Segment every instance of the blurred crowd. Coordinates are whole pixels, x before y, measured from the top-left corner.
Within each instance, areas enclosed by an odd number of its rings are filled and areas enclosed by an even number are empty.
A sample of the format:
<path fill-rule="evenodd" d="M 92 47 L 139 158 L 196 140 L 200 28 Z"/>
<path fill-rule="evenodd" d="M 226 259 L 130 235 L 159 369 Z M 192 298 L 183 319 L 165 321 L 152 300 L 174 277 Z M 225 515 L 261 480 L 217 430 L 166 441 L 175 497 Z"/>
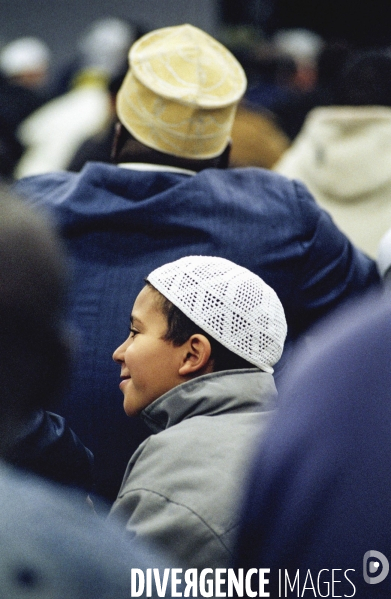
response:
<path fill-rule="evenodd" d="M 32 591 L 40 597 L 130 597 L 137 582 L 131 569 L 198 568 L 270 568 L 270 590 L 278 596 L 277 571 L 360 571 L 360 581 L 346 577 L 343 593 L 358 587 L 361 598 L 390 597 L 385 564 L 377 587 L 361 579 L 363 555 L 372 550 L 387 556 L 391 499 L 388 474 L 391 463 L 389 382 L 391 246 L 391 47 L 356 48 L 343 39 L 329 41 L 306 29 L 288 29 L 242 42 L 222 31 L 221 44 L 191 25 L 149 32 L 126 20 L 107 18 L 92 23 L 80 38 L 72 59 L 54 70 L 49 46 L 36 37 L 20 37 L 0 47 L 0 477 L 2 516 L 0 543 L 1 596 L 22 598 Z M 147 314 L 153 323 L 157 313 L 168 321 L 172 353 L 154 354 L 138 340 L 151 334 L 137 329 L 138 315 Z M 183 343 L 175 337 L 182 325 L 192 342 L 175 385 L 165 375 Z M 250 272 L 272 292 L 262 317 L 254 314 Z M 142 382 L 143 409 L 126 408 L 130 363 Z M 234 298 L 225 296 L 231 281 L 223 265 L 241 265 L 232 277 L 250 277 Z M 253 317 L 255 325 L 238 352 L 232 341 Z M 278 357 L 262 360 L 252 344 L 259 332 L 261 352 L 270 345 Z M 218 259 L 215 274 L 207 279 L 201 256 Z M 152 377 L 159 379 L 159 392 L 145 400 Z M 177 265 L 185 292 L 164 265 Z M 128 324 L 133 301 L 129 339 L 116 349 Z M 140 357 L 127 358 L 137 335 Z M 29 543 L 17 543 L 31 522 Z M 161 295 L 158 310 L 149 297 L 157 290 Z M 119 363 L 125 411 L 118 391 Z M 232 324 L 226 326 L 229 310 L 234 312 Z M 215 350 L 216 340 L 226 348 Z M 146 587 L 144 596 L 156 596 Z"/>
<path fill-rule="evenodd" d="M 386 196 L 390 185 L 388 169 L 388 136 L 390 101 L 389 76 L 391 61 L 389 47 L 356 48 L 343 39 L 327 41 L 315 32 L 305 29 L 283 29 L 268 37 L 250 35 L 236 39 L 232 32 L 221 35 L 244 67 L 248 81 L 247 91 L 238 108 L 232 134 L 231 167 L 256 166 L 271 169 L 304 182 L 318 201 L 333 217 L 341 229 L 361 248 L 372 256 L 376 255 L 378 241 L 387 229 L 390 212 Z M 79 171 L 88 160 L 109 161 L 115 122 L 115 97 L 126 71 L 129 46 L 144 32 L 139 26 L 114 18 L 97 20 L 81 35 L 72 59 L 53 68 L 50 49 L 43 40 L 21 36 L 0 48 L 0 175 L 7 180 L 63 169 Z"/>

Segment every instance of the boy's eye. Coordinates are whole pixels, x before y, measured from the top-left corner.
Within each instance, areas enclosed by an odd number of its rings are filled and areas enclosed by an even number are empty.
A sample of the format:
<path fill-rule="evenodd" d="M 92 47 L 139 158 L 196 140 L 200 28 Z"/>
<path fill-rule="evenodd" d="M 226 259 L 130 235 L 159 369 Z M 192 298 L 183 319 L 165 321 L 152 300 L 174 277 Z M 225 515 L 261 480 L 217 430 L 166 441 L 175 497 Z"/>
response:
<path fill-rule="evenodd" d="M 136 330 L 130 327 L 129 332 L 130 330 L 130 338 L 134 338 L 139 332 Z"/>

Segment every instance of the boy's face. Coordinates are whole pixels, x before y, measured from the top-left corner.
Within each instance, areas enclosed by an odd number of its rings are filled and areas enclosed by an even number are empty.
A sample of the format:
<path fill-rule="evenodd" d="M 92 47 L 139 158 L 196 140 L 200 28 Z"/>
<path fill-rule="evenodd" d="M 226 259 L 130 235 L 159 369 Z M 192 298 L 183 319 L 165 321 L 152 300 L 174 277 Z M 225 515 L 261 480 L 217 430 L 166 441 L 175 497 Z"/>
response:
<path fill-rule="evenodd" d="M 124 410 L 128 416 L 135 416 L 156 399 L 174 387 L 182 383 L 183 379 L 178 372 L 182 362 L 183 346 L 176 347 L 171 342 L 163 340 L 167 327 L 166 319 L 160 310 L 156 291 L 147 286 L 142 289 L 137 297 L 132 310 L 130 334 L 123 344 L 116 349 L 112 358 L 121 365 L 121 379 L 120 388 L 124 395 Z"/>

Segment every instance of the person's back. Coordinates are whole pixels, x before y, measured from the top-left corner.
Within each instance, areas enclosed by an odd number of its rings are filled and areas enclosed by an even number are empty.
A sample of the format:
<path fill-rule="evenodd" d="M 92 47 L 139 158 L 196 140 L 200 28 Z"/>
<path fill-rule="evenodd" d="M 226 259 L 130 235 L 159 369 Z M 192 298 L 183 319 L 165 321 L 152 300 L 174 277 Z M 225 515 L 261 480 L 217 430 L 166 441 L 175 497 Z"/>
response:
<path fill-rule="evenodd" d="M 365 301 L 348 306 L 313 335 L 310 345 L 299 350 L 281 390 L 279 409 L 267 433 L 262 435 L 249 474 L 245 499 L 242 506 L 242 522 L 237 540 L 235 566 L 239 568 L 269 568 L 267 591 L 272 596 L 296 597 L 305 595 L 359 597 L 363 599 L 386 598 L 390 596 L 391 582 L 389 567 L 391 539 L 389 524 L 391 513 L 389 470 L 391 466 L 390 428 L 391 424 L 390 381 L 390 304 L 388 296 L 370 295 Z"/>
<path fill-rule="evenodd" d="M 224 83 L 221 73 L 227 74 L 228 88 L 201 88 L 194 94 L 193 78 L 198 71 L 190 72 L 190 83 L 182 86 L 183 77 L 178 77 L 172 88 L 173 99 L 166 102 L 162 94 L 167 82 L 147 75 L 146 86 L 135 77 L 150 62 L 144 61 L 143 44 L 152 44 L 151 61 L 155 53 L 154 37 L 145 36 L 131 48 L 132 68 L 120 89 L 117 111 L 121 122 L 112 155 L 117 165 L 90 163 L 79 173 L 56 173 L 20 181 L 15 189 L 52 214 L 74 260 L 75 283 L 72 314 L 74 321 L 82 333 L 80 357 L 62 410 L 73 427 L 94 452 L 99 476 L 98 492 L 112 499 L 116 496 L 127 460 L 148 432 L 137 423 L 127 422 L 122 413 L 120 395 L 115 390 L 115 367 L 108 358 L 128 318 L 129 305 L 136 296 L 144 275 L 163 263 L 191 254 L 216 255 L 233 260 L 259 275 L 276 290 L 285 308 L 291 340 L 298 337 L 313 323 L 346 299 L 378 281 L 376 265 L 355 249 L 335 226 L 327 214 L 319 209 L 304 187 L 268 171 L 260 169 L 227 169 L 230 133 L 236 106 L 245 87 L 244 73 L 228 52 L 205 34 L 190 26 L 158 30 L 157 36 L 169 58 L 172 46 L 175 58 L 179 43 L 193 57 L 189 64 L 213 65 L 205 78 L 206 83 Z M 186 105 L 177 97 L 190 93 L 188 87 L 193 94 Z M 144 99 L 141 113 L 131 113 L 139 104 L 140 93 Z M 188 68 L 185 61 L 174 65 L 178 70 Z M 187 117 L 178 111 L 178 106 L 185 106 Z M 171 35 L 178 43 L 171 46 Z M 180 143 L 175 154 L 169 152 Z"/>
<path fill-rule="evenodd" d="M 171 596 L 170 580 L 164 592 L 158 595 L 154 583 L 151 589 L 152 593 L 147 594 L 146 585 L 139 582 L 134 572 L 146 577 L 147 568 L 160 568 L 160 576 L 163 580 L 163 568 L 170 564 L 152 548 L 128 542 L 124 539 L 121 531 L 114 523 L 108 524 L 87 508 L 80 509 L 80 499 L 77 494 L 67 493 L 59 487 L 55 487 L 37 478 L 28 476 L 6 466 L 0 460 L 0 524 L 1 528 L 0 547 L 0 595 L 9 599 L 19 599 L 35 596 L 45 599 L 104 599 L 108 598 L 127 599 L 136 595 L 143 597 Z"/>
<path fill-rule="evenodd" d="M 380 52 L 359 53 L 348 60 L 340 75 L 335 96 L 335 105 L 315 108 L 308 115 L 300 133 L 292 144 L 273 167 L 276 172 L 300 180 L 306 184 L 319 204 L 330 213 L 337 224 L 356 245 L 374 258 L 378 243 L 391 222 L 391 203 L 388 198 L 391 187 L 391 176 L 389 167 L 391 143 L 391 103 L 390 96 L 391 57 Z"/>

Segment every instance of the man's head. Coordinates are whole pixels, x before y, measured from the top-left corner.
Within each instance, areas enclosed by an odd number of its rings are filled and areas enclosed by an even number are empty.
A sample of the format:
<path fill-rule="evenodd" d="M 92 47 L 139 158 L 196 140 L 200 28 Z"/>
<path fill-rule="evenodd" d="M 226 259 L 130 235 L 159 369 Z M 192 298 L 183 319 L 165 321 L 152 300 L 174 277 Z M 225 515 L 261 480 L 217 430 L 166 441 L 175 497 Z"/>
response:
<path fill-rule="evenodd" d="M 129 54 L 129 69 L 117 97 L 117 115 L 123 127 L 133 139 L 149 148 L 166 156 L 166 163 L 173 157 L 194 161 L 208 161 L 221 155 L 229 145 L 231 132 L 237 105 L 246 89 L 246 77 L 240 64 L 226 48 L 206 33 L 190 25 L 182 25 L 157 30 L 146 34 L 133 45 Z M 120 161 L 122 146 L 116 148 L 114 159 Z"/>
<path fill-rule="evenodd" d="M 11 442 L 19 424 L 33 409 L 47 407 L 63 382 L 67 361 L 67 345 L 63 336 L 63 306 L 66 283 L 65 261 L 57 240 L 47 225 L 28 207 L 2 188 L 0 192 L 0 384 L 0 452 L 4 450 L 6 442 Z"/>
<path fill-rule="evenodd" d="M 147 278 L 147 284 L 137 297 L 132 311 L 130 334 L 127 340 L 114 352 L 113 357 L 121 366 L 121 389 L 124 394 L 124 407 L 127 415 L 135 415 L 156 399 L 176 386 L 195 377 L 221 370 L 256 367 L 272 374 L 274 365 L 281 356 L 287 330 L 283 308 L 275 292 L 259 277 L 246 269 L 222 258 L 201 256 L 189 256 L 157 268 Z"/>

